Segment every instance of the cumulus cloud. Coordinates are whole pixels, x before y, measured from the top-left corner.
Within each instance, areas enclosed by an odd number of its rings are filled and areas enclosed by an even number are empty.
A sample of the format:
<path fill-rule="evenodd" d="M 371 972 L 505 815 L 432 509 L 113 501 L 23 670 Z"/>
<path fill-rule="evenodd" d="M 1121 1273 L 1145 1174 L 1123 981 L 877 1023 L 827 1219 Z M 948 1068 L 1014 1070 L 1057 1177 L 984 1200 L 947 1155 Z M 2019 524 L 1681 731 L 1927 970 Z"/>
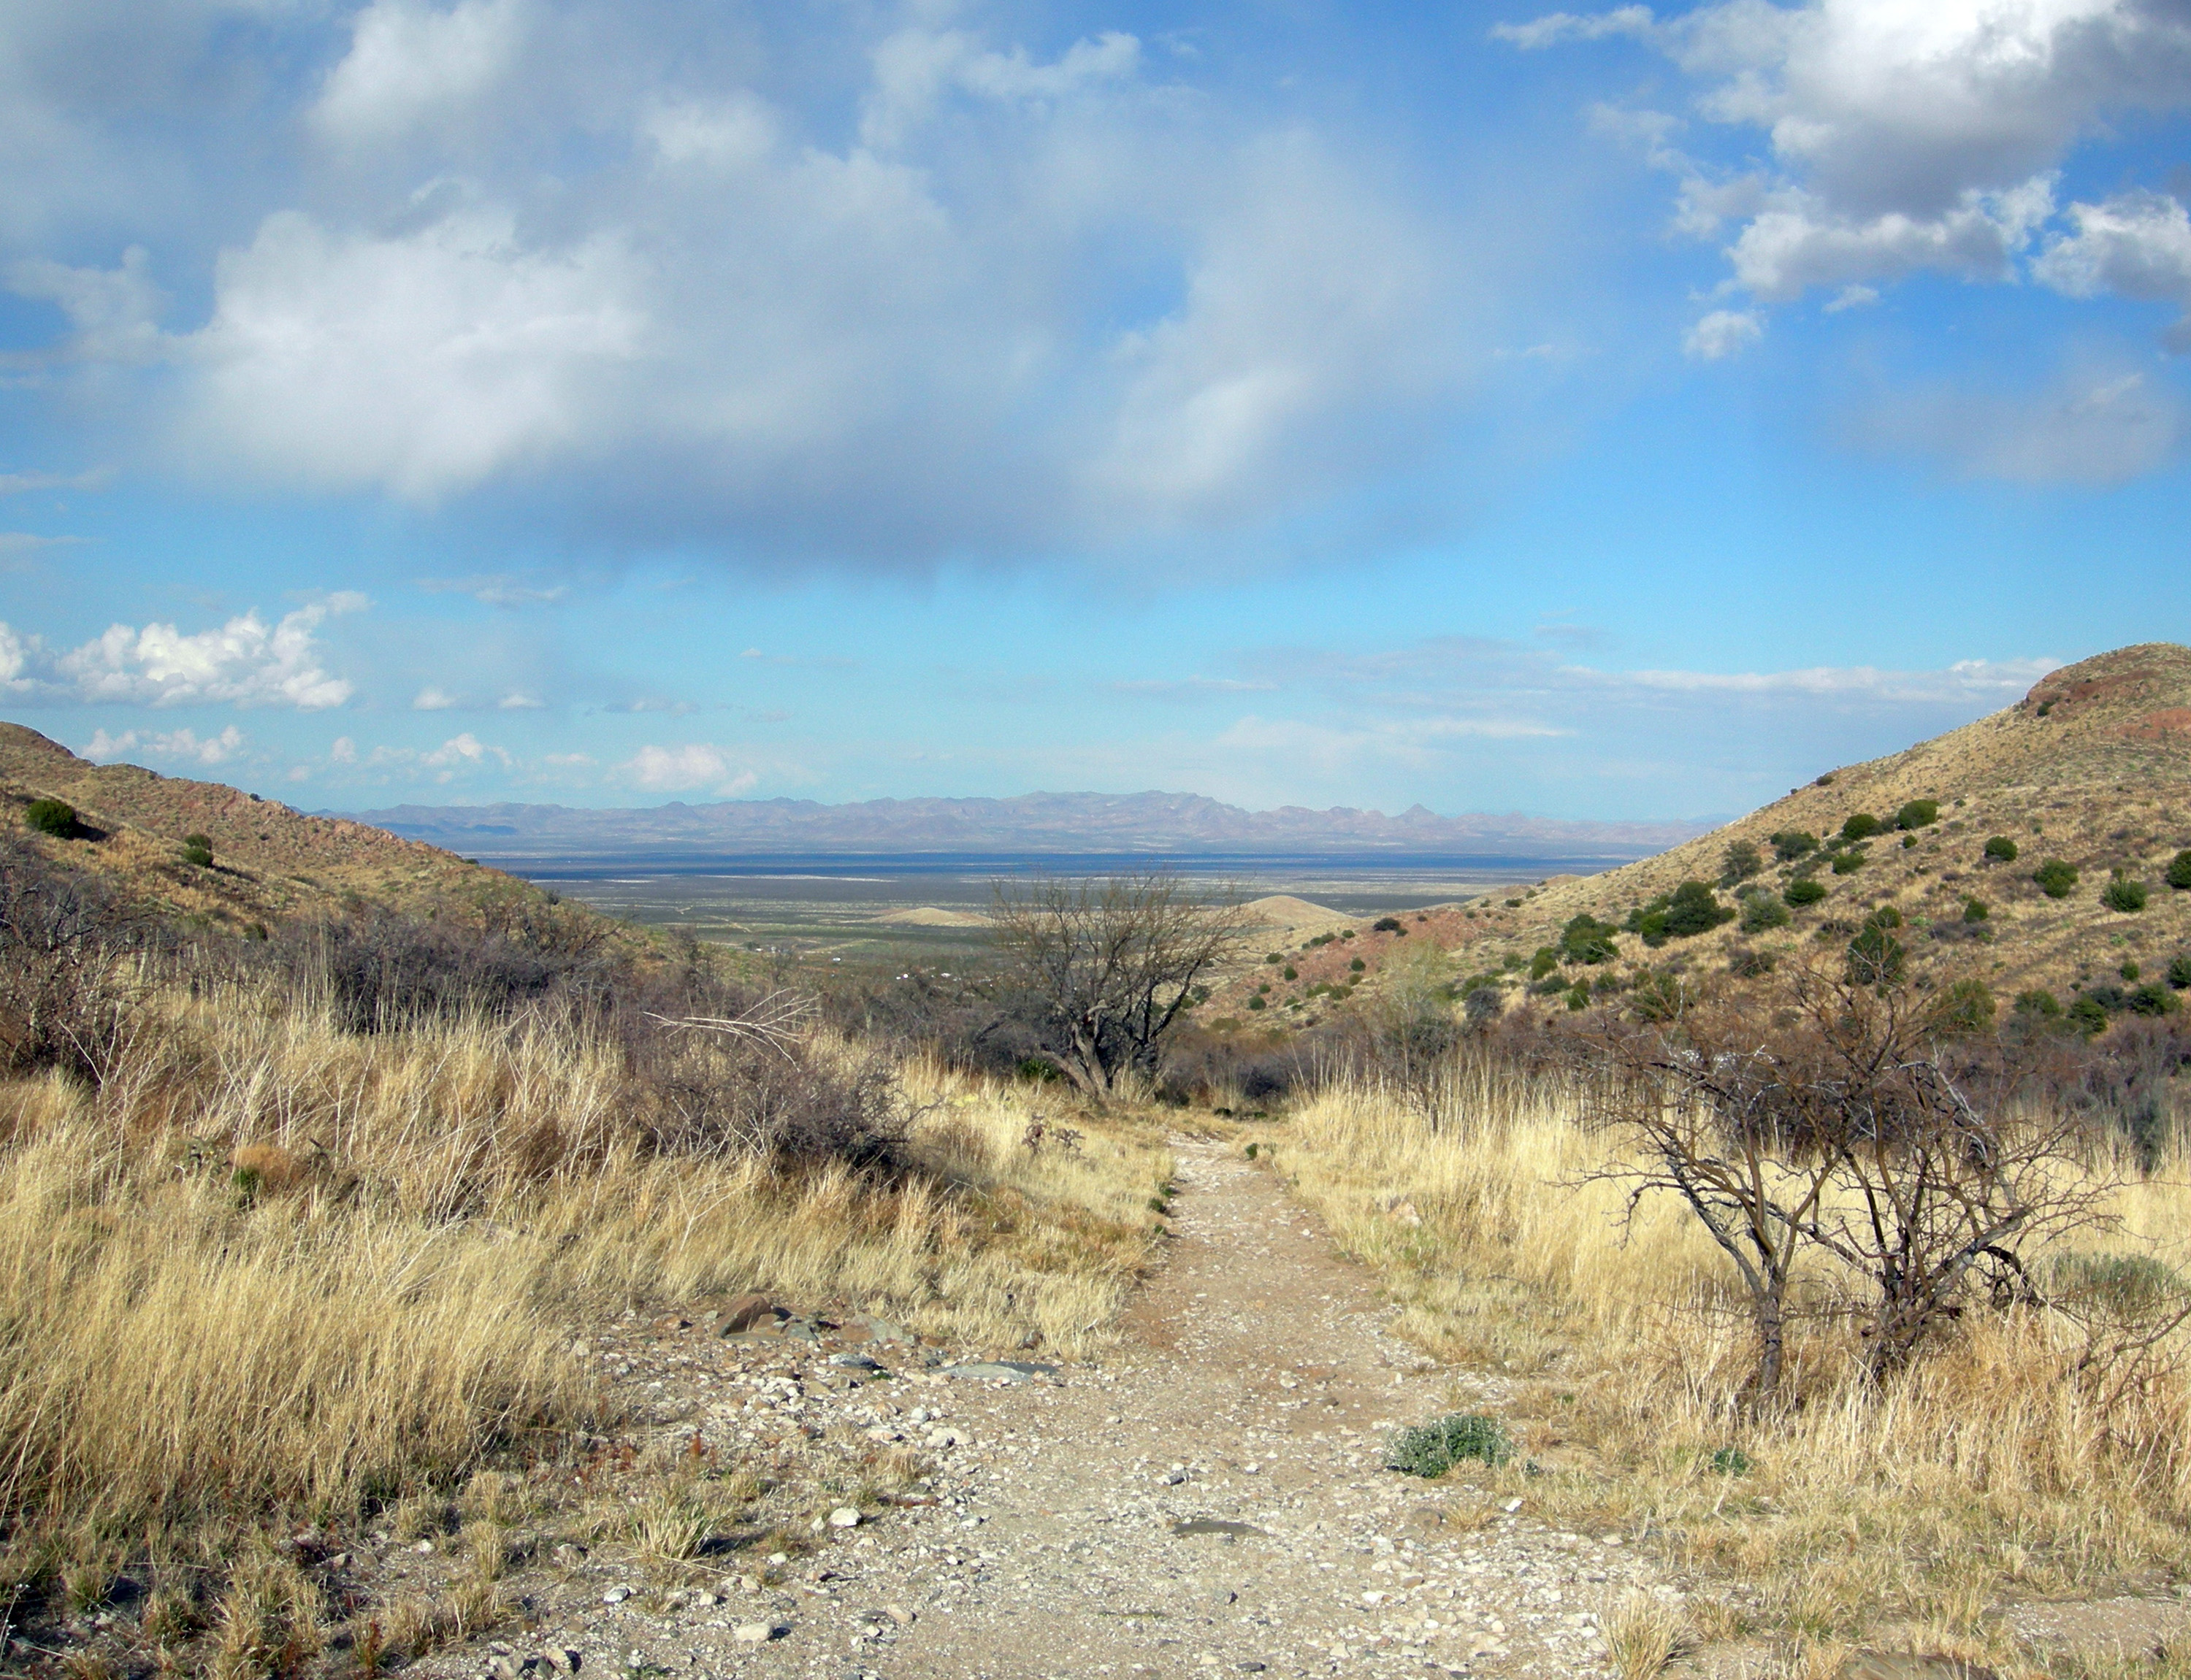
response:
<path fill-rule="evenodd" d="M 328 672 L 316 631 L 331 615 L 358 610 L 366 604 L 361 595 L 342 593 L 287 614 L 270 626 L 253 610 L 213 629 L 186 634 L 173 624 L 113 625 L 102 636 L 65 652 L 48 649 L 42 639 L 0 623 L 0 690 L 43 701 L 166 706 L 219 703 L 312 711 L 342 706 L 354 691 L 351 683 Z"/>
<path fill-rule="evenodd" d="M 92 741 L 83 749 L 83 756 L 100 763 L 139 755 L 164 761 L 181 761 L 204 767 L 218 766 L 235 758 L 245 746 L 248 738 L 233 724 L 225 727 L 218 735 L 202 738 L 188 727 L 168 732 L 129 729 L 113 735 L 102 727 L 95 731 Z"/>
<path fill-rule="evenodd" d="M 1710 312 L 1693 325 L 1684 338 L 1684 350 L 1690 357 L 1714 362 L 1737 355 L 1762 338 L 1763 320 L 1756 311 L 1720 310 Z"/>
<path fill-rule="evenodd" d="M 63 353 L 69 358 L 92 363 L 145 365 L 162 360 L 169 350 L 168 340 L 157 324 L 168 300 L 151 278 L 149 253 L 143 247 L 132 245 L 123 253 L 121 264 L 114 270 L 71 266 L 49 258 L 26 258 L 9 264 L 5 273 L 9 289 L 20 297 L 54 303 L 69 321 L 72 331 Z"/>
<path fill-rule="evenodd" d="M 1728 251 L 1731 283 L 1763 301 L 1786 302 L 1814 287 L 1847 287 L 1931 272 L 1979 281 L 2008 281 L 2052 213 L 2055 174 L 2080 139 L 2121 114 L 2191 107 L 2191 29 L 2169 0 L 1994 0 L 1924 4 L 1915 0 L 1812 0 L 1789 5 L 1722 0 L 1662 20 L 1634 6 L 1591 16 L 1559 14 L 1494 32 L 1521 47 L 1628 34 L 1665 54 L 1695 79 L 1694 111 L 1709 123 L 1764 131 L 1773 167 L 1727 169 L 1678 150 L 1660 133 L 1648 150 L 1652 164 L 1682 176 L 1677 227 L 1710 237 L 1724 219 L 1741 223 Z M 2050 282 L 2179 300 L 2165 205 L 2136 195 L 2072 211 L 2080 232 L 2040 268 Z"/>
<path fill-rule="evenodd" d="M 2171 349 L 2191 354 L 2191 216 L 2178 199 L 2148 190 L 2120 194 L 2097 204 L 2074 203 L 2067 213 L 2074 231 L 2052 240 L 2033 269 L 2043 282 L 2072 297 L 2091 297 L 2107 291 L 2133 298 L 2167 302 L 2183 312 L 2167 337 Z"/>
<path fill-rule="evenodd" d="M 648 745 L 616 768 L 621 780 L 650 792 L 668 792 L 707 790 L 726 797 L 745 792 L 758 784 L 758 775 L 753 769 L 737 767 L 725 748 L 697 743 L 672 746 Z"/>
<path fill-rule="evenodd" d="M 510 574 L 487 574 L 452 579 L 417 579 L 417 587 L 427 593 L 464 593 L 486 604 L 507 607 L 551 604 L 562 599 L 570 592 L 567 584 L 534 584 Z"/>
<path fill-rule="evenodd" d="M 1135 37 L 1115 30 L 1076 43 L 1056 61 L 1046 65 L 1033 62 L 1024 49 L 994 51 L 968 31 L 915 27 L 897 31 L 883 41 L 873 54 L 874 80 L 862 116 L 861 136 L 869 145 L 885 149 L 897 144 L 953 93 L 1004 102 L 1048 105 L 1098 84 L 1130 77 L 1140 65 L 1140 43 Z"/>
<path fill-rule="evenodd" d="M 308 120 L 322 134 L 344 146 L 356 147 L 402 138 L 422 126 L 466 111 L 514 69 L 529 20 L 525 0 L 464 0 L 446 12 L 411 0 L 376 0 L 359 11 L 352 21 L 350 49 L 328 75 Z"/>

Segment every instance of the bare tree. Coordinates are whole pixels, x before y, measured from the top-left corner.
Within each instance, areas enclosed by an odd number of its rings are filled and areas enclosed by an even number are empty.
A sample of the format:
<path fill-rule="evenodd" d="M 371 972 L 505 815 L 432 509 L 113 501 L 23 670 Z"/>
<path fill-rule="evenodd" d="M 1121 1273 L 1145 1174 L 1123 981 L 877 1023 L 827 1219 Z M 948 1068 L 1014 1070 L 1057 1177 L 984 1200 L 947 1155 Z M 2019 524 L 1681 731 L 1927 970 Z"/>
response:
<path fill-rule="evenodd" d="M 1161 1041 L 1195 999 L 1197 988 L 1227 956 L 1242 928 L 1229 892 L 1216 906 L 1198 903 L 1176 874 L 1160 872 L 1076 881 L 1044 877 L 995 885 L 992 937 L 1005 963 L 1007 985 L 1019 993 L 1042 1051 L 1077 1088 L 1100 1103 L 1118 1092 L 1122 1076 L 1154 1071 Z"/>
<path fill-rule="evenodd" d="M 2035 1298 L 2019 1254 L 2027 1243 L 2097 1223 L 2112 1181 L 2089 1161 L 2084 1130 L 2073 1116 L 1982 1109 L 1956 1083 L 1932 1046 L 1937 1012 L 1906 989 L 1832 977 L 1816 967 L 1798 969 L 1769 1016 L 1737 1004 L 1696 1006 L 1670 1026 L 1613 1029 L 1600 1047 L 1608 1076 L 1598 1087 L 1597 1114 L 1632 1147 L 1599 1175 L 1629 1183 L 1631 1202 L 1654 1190 L 1678 1194 L 1732 1262 L 1744 1283 L 1759 1343 L 1755 1394 L 1769 1398 L 1784 1375 L 1792 1284 L 1806 1249 L 1833 1257 L 1871 1286 L 1857 1304 L 1866 1376 L 1876 1381 L 1902 1366 L 1978 1296 L 2004 1304 Z"/>

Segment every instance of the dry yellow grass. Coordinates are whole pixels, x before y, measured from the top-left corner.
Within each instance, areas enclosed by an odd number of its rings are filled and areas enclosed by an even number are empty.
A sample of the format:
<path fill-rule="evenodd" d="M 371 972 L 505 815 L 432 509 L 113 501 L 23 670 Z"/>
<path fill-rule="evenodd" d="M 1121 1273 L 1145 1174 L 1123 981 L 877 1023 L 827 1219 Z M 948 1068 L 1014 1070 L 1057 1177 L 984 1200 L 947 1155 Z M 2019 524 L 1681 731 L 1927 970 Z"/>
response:
<path fill-rule="evenodd" d="M 1027 1100 L 1016 1088 L 910 1069 L 913 1169 L 883 1182 L 834 1166 L 791 1171 L 748 1156 L 653 1156 L 619 1107 L 623 1079 L 613 1045 L 546 1021 L 464 1021 L 355 1037 L 275 992 L 239 989 L 197 999 L 156 992 L 142 1004 L 132 1046 L 101 1089 L 48 1077 L 0 1087 L 0 1492 L 12 1566 L 27 1574 L 79 1572 L 93 1600 L 124 1556 L 198 1547 L 242 1559 L 220 1647 L 240 1672 L 310 1619 L 237 1536 L 257 1523 L 340 1518 L 365 1502 L 457 1487 L 498 1448 L 596 1422 L 603 1401 L 565 1345 L 593 1317 L 645 1304 L 758 1288 L 808 1307 L 863 1306 L 983 1349 L 1016 1347 L 1031 1331 L 1067 1355 L 1100 1343 L 1152 1239 L 1145 1200 L 1169 1169 L 1153 1133 L 1084 1120 L 1077 1149 L 1027 1148 Z"/>
<path fill-rule="evenodd" d="M 1802 1348 L 1792 1408 L 1758 1417 L 1740 1399 L 1753 1349 L 1724 1262 L 1672 1199 L 1646 1200 L 1625 1223 L 1622 1188 L 1588 1177 L 1607 1155 L 1561 1091 L 1483 1064 L 1457 1069 L 1429 1103 L 1367 1087 L 1335 1088 L 1303 1106 L 1278 1146 L 1279 1168 L 1352 1251 L 1379 1269 L 1403 1307 L 1403 1330 L 1439 1355 L 1508 1372 L 1518 1385 L 1514 1427 L 1539 1473 L 1516 1466 L 1500 1473 L 1554 1521 L 1614 1524 L 1653 1535 L 1723 1594 L 1697 1609 L 1715 1638 L 1767 1632 L 1814 1652 L 1892 1623 L 1934 1649 L 1998 1663 L 2012 1655 L 1992 1612 L 2003 1599 L 2134 1585 L 2191 1569 L 2191 1378 L 2181 1340 L 2119 1393 L 2071 1379 L 2078 1332 L 2049 1314 L 1970 1314 L 1945 1346 L 1880 1391 L 1862 1385 L 1847 1348 L 1818 1328 Z M 2120 1226 L 2080 1243 L 2183 1263 L 2191 1234 L 2191 1189 L 2175 1166 L 2120 1189 L 2109 1206 Z M 1806 1286 L 1814 1300 L 1850 1282 L 1814 1269 Z"/>

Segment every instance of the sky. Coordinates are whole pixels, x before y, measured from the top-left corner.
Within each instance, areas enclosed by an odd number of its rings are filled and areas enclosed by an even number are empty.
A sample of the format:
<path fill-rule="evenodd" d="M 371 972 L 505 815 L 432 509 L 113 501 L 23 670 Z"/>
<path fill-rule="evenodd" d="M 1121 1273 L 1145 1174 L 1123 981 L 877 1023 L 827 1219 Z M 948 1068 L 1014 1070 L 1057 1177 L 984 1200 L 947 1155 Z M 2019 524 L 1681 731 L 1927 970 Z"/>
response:
<path fill-rule="evenodd" d="M 2133 641 L 2191 639 L 2191 0 L 1713 0 L 1682 9 L 1251 0 L 987 5 L 940 0 L 135 0 L 127 7 L 0 0 L 0 712 L 89 756 L 230 781 L 310 810 L 515 800 L 572 804 L 1169 789 L 1238 802 L 1636 820 L 1726 814 L 2012 702 L 2050 667 Z"/>

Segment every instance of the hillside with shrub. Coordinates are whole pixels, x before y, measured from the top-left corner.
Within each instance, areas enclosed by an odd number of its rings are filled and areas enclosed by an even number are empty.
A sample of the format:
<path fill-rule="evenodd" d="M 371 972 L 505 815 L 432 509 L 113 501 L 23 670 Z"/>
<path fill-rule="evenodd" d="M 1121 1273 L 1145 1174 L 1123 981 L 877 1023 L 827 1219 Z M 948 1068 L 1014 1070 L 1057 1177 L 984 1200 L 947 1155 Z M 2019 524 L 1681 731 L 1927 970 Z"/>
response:
<path fill-rule="evenodd" d="M 288 919 L 373 910 L 455 916 L 484 928 L 508 928 L 518 922 L 561 925 L 562 937 L 606 940 L 637 950 L 646 942 L 638 933 L 502 872 L 361 823 L 310 814 L 223 784 L 174 777 L 130 763 L 94 764 L 30 728 L 0 722 L 0 832 L 11 832 L 48 860 L 99 883 L 114 900 L 178 929 L 260 938 Z"/>
<path fill-rule="evenodd" d="M 1651 1015 L 1718 985 L 1756 980 L 1813 952 L 1947 996 L 1972 1026 L 2022 1013 L 2097 1031 L 2120 1017 L 2172 1015 L 2191 995 L 2191 649 L 2160 642 L 2126 648 L 2051 673 L 2015 706 L 1891 756 L 1832 769 L 1738 821 L 1650 859 L 1589 877 L 1569 877 L 1391 922 L 1384 936 L 1342 929 L 1345 973 L 1321 950 L 1278 953 L 1234 979 L 1209 1013 L 1236 1020 L 1310 1022 L 1366 985 L 1376 996 L 1403 928 L 1419 934 L 1403 990 L 1435 968 L 1451 996 L 1477 996 L 1478 1015 L 1531 996 L 1553 1009 L 1604 1006 Z M 1279 973 L 1317 991 L 1312 998 L 1273 979 Z M 1426 943 L 1443 952 L 1436 964 L 1419 955 Z"/>

